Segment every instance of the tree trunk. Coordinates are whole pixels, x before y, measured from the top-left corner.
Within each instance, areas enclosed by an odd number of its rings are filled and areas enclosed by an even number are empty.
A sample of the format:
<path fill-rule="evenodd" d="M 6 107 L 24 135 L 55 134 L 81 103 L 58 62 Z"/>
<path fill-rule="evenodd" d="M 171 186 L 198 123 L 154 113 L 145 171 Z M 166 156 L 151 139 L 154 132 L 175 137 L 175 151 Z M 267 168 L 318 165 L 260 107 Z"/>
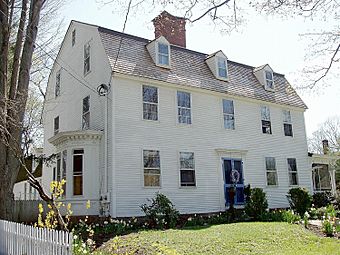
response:
<path fill-rule="evenodd" d="M 10 25 L 8 22 L 9 8 L 9 0 L 0 0 L 0 55 L 1 59 L 0 64 L 0 184 L 0 219 L 6 219 L 11 220 L 13 216 L 13 187 L 16 180 L 19 168 L 19 158 L 21 158 L 21 135 L 22 123 L 24 115 L 28 93 L 29 77 L 29 73 L 31 66 L 33 53 L 36 40 L 41 9 L 46 0 L 31 0 L 30 3 L 29 17 L 26 29 L 26 36 L 24 40 L 23 48 L 20 62 L 16 62 L 13 66 L 12 72 L 17 72 L 19 69 L 17 88 L 12 88 L 12 97 L 15 90 L 15 103 L 7 101 L 9 97 L 7 94 L 9 90 L 7 73 L 8 67 L 8 61 L 9 29 Z"/>

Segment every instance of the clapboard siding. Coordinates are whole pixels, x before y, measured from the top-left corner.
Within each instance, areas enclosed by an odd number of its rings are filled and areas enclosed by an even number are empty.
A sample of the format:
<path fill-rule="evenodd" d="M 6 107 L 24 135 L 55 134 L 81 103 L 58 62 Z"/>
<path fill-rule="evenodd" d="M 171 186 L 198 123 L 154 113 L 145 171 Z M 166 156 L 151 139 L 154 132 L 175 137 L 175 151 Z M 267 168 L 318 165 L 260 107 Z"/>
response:
<path fill-rule="evenodd" d="M 59 116 L 59 132 L 82 130 L 82 101 L 86 96 L 90 96 L 90 129 L 100 131 L 104 130 L 105 104 L 106 97 L 100 97 L 96 91 L 98 86 L 103 83 L 108 84 L 111 75 L 111 71 L 96 28 L 94 27 L 88 27 L 80 23 L 72 22 L 66 34 L 56 61 L 52 69 L 48 82 L 46 98 L 44 108 L 43 122 L 44 126 L 44 153 L 47 155 L 60 152 L 66 149 L 68 151 L 67 170 L 66 196 L 74 205 L 74 211 L 75 215 L 84 213 L 89 214 L 98 214 L 99 210 L 98 204 L 100 187 L 104 170 L 104 143 L 95 144 L 87 143 L 73 143 L 57 148 L 47 141 L 54 136 L 53 123 L 55 117 Z M 72 193 L 73 188 L 72 163 L 72 150 L 83 147 L 87 155 L 88 162 L 84 169 L 84 197 L 78 199 L 79 203 L 72 202 L 75 200 Z M 85 77 L 83 73 L 84 46 L 88 41 L 91 47 L 90 60 L 91 71 Z M 49 183 L 52 181 L 54 164 L 49 167 L 44 165 L 43 176 L 43 184 L 47 191 L 49 190 Z M 61 70 L 60 96 L 56 98 L 54 94 L 55 88 L 56 73 Z M 72 48 L 71 41 L 71 36 L 73 29 L 76 29 L 76 43 Z M 86 211 L 85 206 L 87 199 L 93 200 L 93 208 Z M 99 162 L 95 168 L 93 162 Z"/>
<path fill-rule="evenodd" d="M 169 196 L 179 210 L 183 213 L 216 211 L 224 209 L 223 181 L 221 165 L 221 156 L 217 154 L 216 149 L 232 149 L 248 151 L 243 159 L 244 165 L 245 184 L 249 183 L 253 186 L 264 188 L 267 193 L 270 207 L 283 207 L 288 205 L 286 195 L 289 188 L 287 158 L 292 157 L 297 159 L 300 185 L 311 189 L 310 176 L 307 158 L 306 140 L 303 116 L 303 110 L 290 109 L 292 113 L 294 137 L 285 137 L 283 133 L 282 114 L 282 106 L 269 104 L 271 115 L 273 135 L 261 134 L 260 108 L 261 102 L 249 102 L 234 98 L 236 130 L 225 130 L 223 126 L 222 109 L 222 98 L 231 98 L 221 94 L 211 94 L 182 87 L 175 87 L 168 84 L 157 84 L 152 81 L 148 83 L 125 79 L 116 79 L 114 88 L 115 104 L 115 134 L 116 172 L 117 216 L 137 215 L 141 214 L 139 206 L 159 191 Z M 143 188 L 142 149 L 156 149 L 160 151 L 161 163 L 161 188 Z M 159 86 L 159 121 L 146 121 L 142 119 L 142 100 L 141 87 L 144 83 Z M 179 151 L 191 151 L 195 153 L 195 160 L 197 188 L 180 188 L 179 183 Z M 192 98 L 192 125 L 186 126 L 177 124 L 176 90 L 190 91 Z M 279 184 L 278 187 L 266 187 L 265 159 L 266 155 L 276 157 Z"/>

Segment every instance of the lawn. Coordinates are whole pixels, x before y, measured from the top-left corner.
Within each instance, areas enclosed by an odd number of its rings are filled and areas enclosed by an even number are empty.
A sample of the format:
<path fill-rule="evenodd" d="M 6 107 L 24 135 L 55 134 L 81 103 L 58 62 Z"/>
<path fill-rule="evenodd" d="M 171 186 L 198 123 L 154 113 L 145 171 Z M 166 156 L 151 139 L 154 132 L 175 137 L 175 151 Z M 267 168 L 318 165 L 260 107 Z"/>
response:
<path fill-rule="evenodd" d="M 299 254 L 303 255 L 312 254 L 340 254 L 340 241 L 329 238 L 321 238 L 299 225 L 294 225 L 286 223 L 241 223 L 217 225 L 204 227 L 187 228 L 175 230 L 168 230 L 164 231 L 156 230 L 143 231 L 112 239 L 97 250 L 96 255 L 103 254 L 142 254 L 155 255 L 162 254 L 166 255 L 185 254 L 213 254 L 229 254 L 233 255 L 240 254 L 270 254 L 295 255 Z"/>

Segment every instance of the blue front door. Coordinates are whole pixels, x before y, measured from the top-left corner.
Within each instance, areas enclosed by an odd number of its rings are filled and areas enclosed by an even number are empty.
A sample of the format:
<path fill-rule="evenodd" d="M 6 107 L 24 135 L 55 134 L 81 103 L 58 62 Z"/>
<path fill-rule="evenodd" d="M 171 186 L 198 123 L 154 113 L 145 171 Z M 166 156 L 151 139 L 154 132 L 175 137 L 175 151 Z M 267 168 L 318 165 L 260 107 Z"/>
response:
<path fill-rule="evenodd" d="M 223 169 L 224 183 L 225 205 L 229 206 L 230 203 L 229 190 L 234 186 L 236 190 L 234 200 L 234 204 L 237 205 L 243 205 L 244 203 L 244 187 L 243 168 L 243 164 L 242 160 L 238 159 L 224 159 L 223 162 Z"/>

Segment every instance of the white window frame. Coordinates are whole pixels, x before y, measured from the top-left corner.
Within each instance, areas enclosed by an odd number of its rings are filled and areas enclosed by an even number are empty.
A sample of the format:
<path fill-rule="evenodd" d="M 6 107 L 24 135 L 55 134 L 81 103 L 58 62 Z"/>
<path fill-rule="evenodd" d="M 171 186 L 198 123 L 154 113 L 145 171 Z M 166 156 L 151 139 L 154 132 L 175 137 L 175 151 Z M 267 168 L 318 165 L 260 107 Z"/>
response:
<path fill-rule="evenodd" d="M 55 97 L 56 99 L 59 95 L 60 97 L 60 93 L 61 79 L 61 69 L 59 69 L 56 74 L 55 89 Z"/>
<path fill-rule="evenodd" d="M 171 54 L 170 49 L 170 45 L 168 43 L 162 42 L 157 42 L 156 45 L 156 51 L 157 61 L 157 65 L 160 66 L 169 68 L 171 63 L 170 60 L 170 56 Z M 159 44 L 167 46 L 168 50 L 168 54 L 162 53 L 161 54 L 160 49 L 159 45 L 161 45 Z M 168 59 L 168 64 L 160 63 L 160 58 L 161 60 L 160 56 L 167 57 Z"/>
<path fill-rule="evenodd" d="M 278 175 L 276 159 L 277 158 L 270 156 L 266 157 L 265 158 L 265 162 L 266 178 L 266 186 L 269 187 L 275 187 L 279 186 L 278 183 Z M 267 169 L 267 158 L 271 158 L 274 159 L 275 167 L 275 169 Z M 275 173 L 275 184 L 268 184 L 268 173 Z"/>
<path fill-rule="evenodd" d="M 83 97 L 82 104 L 82 130 L 86 130 L 90 129 L 90 122 L 91 124 L 90 119 L 91 115 L 90 114 L 90 108 L 91 106 L 90 101 L 90 97 L 89 95 L 84 98 Z M 89 106 L 87 111 L 84 111 L 84 100 L 87 99 L 88 97 L 88 104 Z M 88 122 L 88 123 L 85 122 L 89 121 Z M 88 120 L 87 118 L 88 115 Z"/>
<path fill-rule="evenodd" d="M 147 85 L 142 85 L 142 105 L 143 103 L 142 108 L 142 119 L 148 121 L 159 121 L 159 88 L 155 86 Z M 144 87 L 149 87 L 158 89 L 157 90 L 157 103 L 144 101 Z M 157 106 L 157 118 L 156 120 L 150 119 L 148 119 L 144 118 L 144 104 L 155 105 Z"/>
<path fill-rule="evenodd" d="M 235 130 L 235 107 L 234 100 L 228 99 L 224 99 L 226 98 L 222 99 L 222 107 L 223 121 L 223 125 L 224 129 L 229 130 Z M 227 101 L 231 101 L 233 106 L 233 111 L 232 115 L 231 113 L 225 113 L 224 110 L 224 102 Z M 226 121 L 225 117 L 227 116 L 232 116 L 233 118 L 233 127 L 231 128 L 227 128 L 225 124 L 226 124 Z"/>
<path fill-rule="evenodd" d="M 83 54 L 84 54 L 83 58 L 84 70 L 84 75 L 87 75 L 91 70 L 91 46 L 89 42 L 87 42 L 84 46 L 84 50 Z M 86 70 L 86 63 L 88 60 L 88 70 Z M 88 56 L 86 56 L 86 53 L 88 47 Z"/>
<path fill-rule="evenodd" d="M 73 196 L 83 196 L 84 194 L 84 160 L 84 156 L 85 152 L 83 148 L 79 148 L 77 149 L 73 149 L 72 154 L 72 185 L 72 192 Z M 77 176 L 81 176 L 82 180 L 81 194 L 74 194 L 74 185 L 75 187 L 74 177 L 79 177 Z M 82 157 L 82 171 L 80 172 L 75 172 L 74 169 L 74 158 L 75 156 L 79 156 L 81 155 Z M 82 151 L 82 153 L 78 152 L 76 154 L 76 151 Z"/>
<path fill-rule="evenodd" d="M 218 78 L 219 76 L 219 78 L 224 80 L 228 80 L 228 69 L 227 60 L 226 58 L 217 56 L 216 59 L 216 73 Z M 226 76 L 221 76 L 220 73 L 220 69 L 221 69 L 225 70 Z M 220 68 L 219 64 L 221 60 L 222 61 L 224 62 L 224 68 Z"/>
<path fill-rule="evenodd" d="M 264 105 L 263 104 L 260 108 L 261 120 L 261 132 L 264 134 L 270 134 L 274 133 L 272 131 L 272 125 L 271 121 L 270 108 L 268 106 Z M 267 132 L 263 132 L 263 121 L 265 121 L 269 122 L 270 131 L 269 133 Z M 268 111 L 268 116 L 263 116 L 263 109 L 267 109 L 266 114 Z"/>
<path fill-rule="evenodd" d="M 190 151 L 180 151 L 179 154 L 179 177 L 180 187 L 183 188 L 195 188 L 197 184 L 196 183 L 196 170 L 195 157 L 195 153 Z M 183 154 L 187 154 L 189 153 L 193 155 L 193 168 L 181 168 L 181 156 L 182 152 Z M 184 171 L 192 171 L 193 173 L 194 178 L 193 185 L 187 185 L 183 184 L 181 177 L 181 172 Z"/>
<path fill-rule="evenodd" d="M 176 93 L 176 114 L 177 124 L 182 125 L 192 125 L 193 121 L 193 117 L 192 110 L 193 106 L 192 105 L 192 93 L 187 91 L 179 90 L 177 90 Z M 184 107 L 177 105 L 179 104 L 178 97 L 178 93 L 186 93 L 190 95 L 190 108 L 186 107 Z M 179 119 L 179 109 L 185 109 L 190 110 L 190 123 L 184 122 L 180 122 Z"/>
<path fill-rule="evenodd" d="M 270 70 L 264 70 L 264 74 L 265 88 L 266 90 L 273 91 L 275 90 L 274 77 L 273 72 Z M 273 79 L 268 79 L 267 77 L 267 73 L 270 73 L 271 74 L 271 78 Z M 272 87 L 268 86 L 269 81 L 270 82 L 272 83 Z"/>
<path fill-rule="evenodd" d="M 160 150 L 156 149 L 143 149 L 142 152 L 142 160 L 143 178 L 143 187 L 146 188 L 161 188 L 162 183 L 161 182 L 161 157 Z M 148 151 L 158 152 L 159 158 L 159 166 L 158 168 L 152 167 L 144 167 L 144 152 L 145 152 Z M 145 175 L 154 176 L 159 176 L 159 184 L 157 187 L 156 185 L 154 186 L 150 185 L 146 186 L 145 183 Z M 158 170 L 159 172 L 159 174 L 155 174 L 145 173 L 145 170 Z"/>
<path fill-rule="evenodd" d="M 284 136 L 292 137 L 294 136 L 292 123 L 292 119 L 290 110 L 283 109 L 282 111 L 283 119 L 283 128 Z M 291 135 L 286 135 L 285 130 L 285 125 L 290 125 L 291 129 Z M 285 118 L 285 113 L 288 113 L 289 118 L 287 121 Z"/>
<path fill-rule="evenodd" d="M 289 186 L 297 186 L 299 185 L 298 170 L 297 162 L 296 158 L 287 158 L 287 164 L 288 174 L 288 178 Z M 289 160 L 295 160 L 295 165 L 296 169 L 294 172 L 290 166 L 289 161 Z M 296 184 L 292 184 L 291 181 L 292 180 L 291 176 L 292 174 L 296 174 L 296 179 L 297 183 Z"/>

